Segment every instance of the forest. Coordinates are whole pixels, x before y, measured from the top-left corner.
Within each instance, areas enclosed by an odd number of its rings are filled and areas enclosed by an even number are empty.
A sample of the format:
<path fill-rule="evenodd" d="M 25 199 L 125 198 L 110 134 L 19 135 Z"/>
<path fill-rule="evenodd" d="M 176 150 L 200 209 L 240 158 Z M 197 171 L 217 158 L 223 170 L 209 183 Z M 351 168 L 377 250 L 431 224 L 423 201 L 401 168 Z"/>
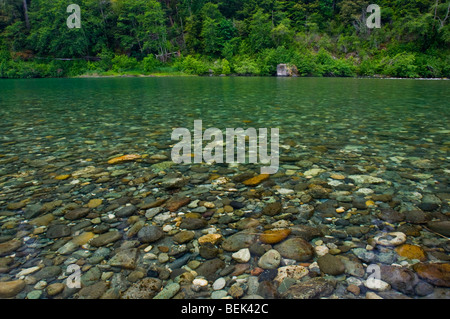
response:
<path fill-rule="evenodd" d="M 450 76 L 450 1 L 432 0 L 231 0 L 0 0 L 0 78 L 17 78 L 138 75 L 233 75 L 269 76 L 276 75 L 276 66 L 280 63 L 295 65 L 299 76 L 330 77 L 377 77 L 442 78 Z M 366 20 L 370 14 L 366 9 L 372 3 L 380 6 L 381 28 L 367 28 Z M 81 28 L 69 28 L 67 6 L 77 4 L 80 8 Z"/>

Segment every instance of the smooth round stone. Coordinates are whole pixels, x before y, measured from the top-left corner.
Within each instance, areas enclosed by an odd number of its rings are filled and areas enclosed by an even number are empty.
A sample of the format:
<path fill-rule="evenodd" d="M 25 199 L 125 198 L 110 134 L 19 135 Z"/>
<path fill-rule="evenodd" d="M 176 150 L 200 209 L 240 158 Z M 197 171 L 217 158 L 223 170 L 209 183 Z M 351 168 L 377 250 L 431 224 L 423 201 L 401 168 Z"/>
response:
<path fill-rule="evenodd" d="M 227 296 L 228 292 L 225 290 L 217 290 L 219 291 L 215 291 L 211 293 L 211 299 L 221 299 Z"/>
<path fill-rule="evenodd" d="M 202 287 L 206 287 L 208 285 L 208 281 L 206 279 L 202 278 L 197 278 L 193 280 L 192 284 L 196 286 Z"/>
<path fill-rule="evenodd" d="M 42 293 L 42 291 L 40 290 L 32 290 L 34 291 L 30 291 L 27 295 L 27 299 L 39 299 L 41 297 Z"/>
<path fill-rule="evenodd" d="M 264 269 L 274 269 L 278 267 L 281 261 L 281 257 L 280 253 L 276 250 L 272 249 L 268 251 L 262 256 L 261 257 L 258 262 L 258 266 Z"/>
<path fill-rule="evenodd" d="M 372 290 L 381 292 L 382 291 L 386 291 L 390 289 L 391 288 L 390 284 L 387 283 L 379 279 L 374 278 L 370 278 L 365 281 L 364 282 L 364 286 Z"/>
<path fill-rule="evenodd" d="M 314 248 L 315 251 L 318 257 L 326 255 L 329 251 L 329 248 L 328 247 L 324 245 L 322 245 L 314 247 Z"/>
<path fill-rule="evenodd" d="M 218 278 L 213 284 L 213 289 L 216 291 L 221 290 L 225 287 L 226 283 L 226 280 L 222 277 L 220 278 Z"/>
<path fill-rule="evenodd" d="M 251 257 L 250 252 L 248 248 L 244 248 L 232 254 L 232 258 L 238 262 L 241 263 L 245 263 L 249 261 Z"/>
<path fill-rule="evenodd" d="M 397 246 L 402 244 L 406 242 L 406 236 L 404 233 L 400 232 L 389 232 L 391 233 L 381 234 L 379 235 L 374 238 L 375 242 L 380 245 L 385 246 Z"/>

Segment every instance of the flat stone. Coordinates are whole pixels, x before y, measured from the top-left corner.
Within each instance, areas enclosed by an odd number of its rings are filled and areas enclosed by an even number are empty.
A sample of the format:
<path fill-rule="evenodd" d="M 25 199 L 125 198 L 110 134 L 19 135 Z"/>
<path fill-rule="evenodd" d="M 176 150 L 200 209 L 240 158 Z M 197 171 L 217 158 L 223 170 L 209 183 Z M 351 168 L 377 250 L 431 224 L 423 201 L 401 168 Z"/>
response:
<path fill-rule="evenodd" d="M 370 278 L 365 281 L 364 280 L 364 285 L 366 288 L 380 292 L 389 290 L 391 287 L 388 283 L 383 281 L 379 279 L 374 278 Z"/>
<path fill-rule="evenodd" d="M 121 250 L 109 260 L 109 265 L 126 269 L 135 269 L 136 267 L 137 259 L 139 254 L 139 250 L 136 248 L 131 248 L 129 249 Z"/>
<path fill-rule="evenodd" d="M 213 290 L 220 290 L 224 288 L 226 284 L 226 280 L 222 277 L 219 278 L 215 281 L 214 282 L 212 286 Z"/>
<path fill-rule="evenodd" d="M 225 262 L 217 258 L 216 259 L 208 260 L 201 264 L 196 270 L 199 276 L 202 276 L 209 280 L 213 280 L 217 279 L 217 272 L 225 267 Z"/>
<path fill-rule="evenodd" d="M 155 278 L 147 277 L 131 285 L 122 295 L 121 299 L 151 299 L 161 290 L 162 284 L 162 280 Z"/>
<path fill-rule="evenodd" d="M 184 229 L 193 230 L 201 229 L 206 227 L 207 226 L 207 222 L 205 219 L 199 218 L 184 218 L 181 223 L 180 226 L 180 228 Z"/>
<path fill-rule="evenodd" d="M 414 294 L 414 287 L 418 282 L 419 280 L 416 274 L 411 270 L 407 268 L 389 265 L 380 265 L 380 273 L 381 277 L 380 279 L 390 284 L 392 288 L 406 294 Z"/>
<path fill-rule="evenodd" d="M 223 235 L 214 233 L 215 234 L 209 234 L 202 236 L 199 239 L 198 237 L 198 242 L 201 246 L 202 245 L 208 242 L 214 245 L 216 244 L 224 238 L 221 236 Z"/>
<path fill-rule="evenodd" d="M 288 229 L 279 229 L 277 230 L 269 230 L 262 232 L 264 233 L 259 236 L 260 241 L 266 244 L 275 244 L 280 242 L 288 237 L 292 230 Z"/>
<path fill-rule="evenodd" d="M 301 238 L 292 238 L 287 240 L 273 247 L 283 256 L 283 257 L 300 261 L 307 261 L 313 258 L 314 254 L 314 248 L 308 242 Z"/>
<path fill-rule="evenodd" d="M 173 236 L 173 239 L 176 243 L 181 244 L 191 241 L 195 236 L 195 233 L 192 231 L 183 231 L 179 232 Z"/>
<path fill-rule="evenodd" d="M 138 240 L 144 243 L 149 243 L 154 242 L 158 240 L 162 237 L 164 236 L 164 234 L 163 230 L 159 227 L 151 225 L 152 226 L 147 226 L 142 228 L 138 233 Z"/>
<path fill-rule="evenodd" d="M 92 199 L 88 202 L 87 207 L 90 208 L 96 208 L 102 204 L 104 200 L 96 198 L 98 199 Z"/>
<path fill-rule="evenodd" d="M 72 220 L 76 220 L 84 217 L 87 216 L 90 210 L 89 208 L 77 208 L 67 212 L 64 217 L 65 219 Z"/>
<path fill-rule="evenodd" d="M 280 213 L 282 209 L 282 204 L 279 202 L 273 202 L 275 203 L 270 203 L 265 206 L 262 211 L 264 215 L 272 216 L 276 215 Z"/>
<path fill-rule="evenodd" d="M 171 283 L 163 288 L 163 290 L 156 295 L 153 299 L 170 299 L 177 294 L 181 287 L 180 284 L 176 283 Z"/>
<path fill-rule="evenodd" d="M 386 246 L 397 246 L 402 244 L 406 242 L 406 236 L 404 233 L 400 232 L 389 232 L 391 233 L 386 233 L 380 234 L 374 237 L 375 242 L 379 245 Z"/>
<path fill-rule="evenodd" d="M 450 237 L 450 221 L 431 221 L 427 223 L 427 227 L 433 231 L 445 236 Z"/>
<path fill-rule="evenodd" d="M 47 286 L 46 290 L 48 295 L 50 296 L 54 296 L 62 292 L 66 286 L 64 283 L 54 283 Z"/>
<path fill-rule="evenodd" d="M 249 261 L 251 257 L 250 252 L 248 248 L 244 248 L 232 254 L 232 258 L 239 263 L 245 263 Z"/>
<path fill-rule="evenodd" d="M 427 223 L 430 219 L 431 217 L 426 213 L 420 210 L 410 210 L 412 211 L 407 211 L 404 213 L 406 222 L 416 224 L 423 224 Z"/>
<path fill-rule="evenodd" d="M 332 275 L 336 276 L 344 273 L 345 271 L 345 266 L 339 258 L 335 256 L 328 253 L 318 258 L 317 262 L 320 268 L 320 270 L 326 274 Z"/>
<path fill-rule="evenodd" d="M 263 182 L 264 181 L 268 179 L 269 179 L 270 175 L 268 174 L 261 174 L 246 180 L 242 182 L 244 185 L 249 186 L 256 186 Z"/>
<path fill-rule="evenodd" d="M 288 299 L 316 299 L 329 296 L 334 291 L 335 283 L 329 280 L 327 280 L 321 277 L 316 277 L 300 283 L 291 286 L 282 296 L 283 298 Z"/>
<path fill-rule="evenodd" d="M 60 267 L 58 266 L 49 266 L 43 268 L 39 271 L 33 274 L 33 277 L 36 278 L 37 281 L 43 280 L 47 280 L 55 278 L 60 275 L 62 271 Z"/>
<path fill-rule="evenodd" d="M 128 217 L 132 215 L 137 211 L 137 207 L 136 207 L 133 205 L 127 205 L 123 207 L 119 208 L 115 214 L 117 217 L 121 218 Z"/>
<path fill-rule="evenodd" d="M 62 224 L 56 224 L 58 225 L 53 225 L 49 226 L 46 233 L 46 237 L 52 239 L 56 238 L 65 237 L 69 236 L 71 233 L 71 228 L 66 225 Z"/>
<path fill-rule="evenodd" d="M 357 185 L 368 184 L 379 184 L 384 182 L 384 180 L 380 178 L 368 175 L 349 175 L 348 178 L 352 179 Z"/>
<path fill-rule="evenodd" d="M 109 231 L 94 238 L 90 241 L 90 245 L 95 247 L 99 247 L 104 246 L 110 243 L 112 243 L 122 238 L 122 234 L 118 231 Z"/>
<path fill-rule="evenodd" d="M 106 291 L 108 287 L 107 283 L 103 281 L 98 281 L 100 282 L 97 282 L 92 285 L 85 287 L 82 288 L 78 293 L 80 299 L 99 299 Z"/>
<path fill-rule="evenodd" d="M 280 283 L 286 278 L 291 278 L 295 280 L 299 280 L 305 276 L 308 275 L 309 271 L 306 267 L 299 265 L 290 265 L 288 266 L 284 266 L 277 269 L 277 275 L 274 279 L 274 281 L 276 281 Z"/>
<path fill-rule="evenodd" d="M 396 247 L 395 250 L 399 256 L 401 256 L 410 259 L 417 259 L 421 261 L 423 261 L 427 260 L 427 257 L 425 252 L 420 246 L 407 244 L 403 244 L 403 245 Z"/>
<path fill-rule="evenodd" d="M 428 282 L 436 286 L 446 287 L 450 287 L 450 263 L 432 263 L 428 264 L 422 263 L 418 263 L 413 266 L 413 270 L 422 278 Z"/>
<path fill-rule="evenodd" d="M 178 210 L 180 208 L 190 203 L 191 199 L 187 197 L 177 198 L 178 197 L 173 197 L 166 202 L 166 207 L 169 211 L 174 212 Z"/>
<path fill-rule="evenodd" d="M 0 298 L 11 298 L 15 296 L 25 288 L 26 284 L 24 280 L 20 280 L 8 281 L 0 282 Z"/>
<path fill-rule="evenodd" d="M 54 219 L 54 215 L 52 214 L 45 214 L 45 215 L 37 217 L 29 221 L 29 224 L 35 226 L 46 226 L 50 224 Z"/>
<path fill-rule="evenodd" d="M 22 246 L 22 241 L 17 239 L 11 239 L 11 240 L 1 243 L 0 244 L 0 256 L 6 255 L 11 253 L 15 251 Z"/>
<path fill-rule="evenodd" d="M 279 265 L 281 261 L 281 257 L 280 253 L 276 250 L 272 249 L 268 251 L 262 256 L 261 256 L 258 262 L 258 266 L 264 269 L 276 269 Z"/>
<path fill-rule="evenodd" d="M 256 230 L 252 229 L 247 229 L 234 234 L 225 239 L 222 243 L 222 247 L 224 250 L 232 252 L 237 251 L 243 248 L 247 248 L 251 246 L 257 239 Z"/>

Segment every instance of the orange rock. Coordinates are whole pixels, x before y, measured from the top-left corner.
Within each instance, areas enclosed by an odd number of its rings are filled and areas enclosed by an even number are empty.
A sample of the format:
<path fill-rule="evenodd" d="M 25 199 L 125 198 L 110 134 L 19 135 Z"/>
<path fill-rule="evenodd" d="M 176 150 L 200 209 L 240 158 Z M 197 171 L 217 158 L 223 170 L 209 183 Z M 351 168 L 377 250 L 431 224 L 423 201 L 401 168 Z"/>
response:
<path fill-rule="evenodd" d="M 198 243 L 202 245 L 208 242 L 213 244 L 215 245 L 216 243 L 222 239 L 222 235 L 214 233 L 215 234 L 208 234 L 203 236 L 198 239 Z"/>
<path fill-rule="evenodd" d="M 69 174 L 65 174 L 67 175 L 59 175 L 54 178 L 57 180 L 66 180 L 66 179 L 70 178 L 71 175 Z"/>
<path fill-rule="evenodd" d="M 257 267 L 251 270 L 251 275 L 253 276 L 257 276 L 263 272 L 265 270 L 259 267 Z"/>
<path fill-rule="evenodd" d="M 420 247 L 415 245 L 405 244 L 395 248 L 395 250 L 398 255 L 410 259 L 417 259 L 421 261 L 423 261 L 427 260 L 426 254 L 424 250 Z"/>
<path fill-rule="evenodd" d="M 247 180 L 243 181 L 243 184 L 247 186 L 255 186 L 268 179 L 271 176 L 268 174 L 261 174 Z"/>
<path fill-rule="evenodd" d="M 280 229 L 278 230 L 270 230 L 264 231 L 264 233 L 260 235 L 260 238 L 261 242 L 268 244 L 274 244 L 279 242 L 285 239 L 291 233 L 291 229 Z"/>
<path fill-rule="evenodd" d="M 172 198 L 166 202 L 166 207 L 169 211 L 174 212 L 178 210 L 180 208 L 190 203 L 191 199 L 187 197 L 184 197 L 180 198 Z"/>
<path fill-rule="evenodd" d="M 419 276 L 432 284 L 438 286 L 446 287 L 450 287 L 450 263 L 436 263 L 428 264 L 422 263 L 418 263 L 413 265 L 413 269 Z"/>
<path fill-rule="evenodd" d="M 125 155 L 111 159 L 108 162 L 108 164 L 116 164 L 121 163 L 127 161 L 131 161 L 142 158 L 141 157 L 141 155 L 135 154 L 129 154 Z"/>

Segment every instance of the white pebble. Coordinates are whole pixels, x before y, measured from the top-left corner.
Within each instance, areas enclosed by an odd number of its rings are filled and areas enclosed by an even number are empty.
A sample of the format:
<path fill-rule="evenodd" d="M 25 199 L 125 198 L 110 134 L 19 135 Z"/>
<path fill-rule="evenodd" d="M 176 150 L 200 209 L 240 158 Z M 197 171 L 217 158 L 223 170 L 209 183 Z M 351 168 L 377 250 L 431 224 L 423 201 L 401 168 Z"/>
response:
<path fill-rule="evenodd" d="M 196 286 L 202 287 L 206 287 L 208 285 L 208 281 L 206 279 L 202 278 L 197 278 L 193 280 L 192 284 Z"/>
<path fill-rule="evenodd" d="M 213 290 L 220 290 L 224 288 L 226 284 L 226 280 L 222 277 L 220 278 L 218 278 L 213 284 Z"/>
<path fill-rule="evenodd" d="M 314 247 L 316 253 L 319 257 L 322 256 L 326 255 L 329 251 L 329 248 L 324 245 L 320 245 L 322 246 L 318 246 Z"/>
<path fill-rule="evenodd" d="M 238 262 L 241 263 L 245 263 L 249 261 L 251 257 L 250 252 L 248 248 L 244 248 L 232 254 L 232 258 Z"/>
<path fill-rule="evenodd" d="M 379 279 L 374 278 L 370 278 L 365 281 L 364 282 L 364 286 L 368 288 L 369 289 L 381 292 L 384 291 L 388 290 L 392 287 L 389 284 Z"/>

